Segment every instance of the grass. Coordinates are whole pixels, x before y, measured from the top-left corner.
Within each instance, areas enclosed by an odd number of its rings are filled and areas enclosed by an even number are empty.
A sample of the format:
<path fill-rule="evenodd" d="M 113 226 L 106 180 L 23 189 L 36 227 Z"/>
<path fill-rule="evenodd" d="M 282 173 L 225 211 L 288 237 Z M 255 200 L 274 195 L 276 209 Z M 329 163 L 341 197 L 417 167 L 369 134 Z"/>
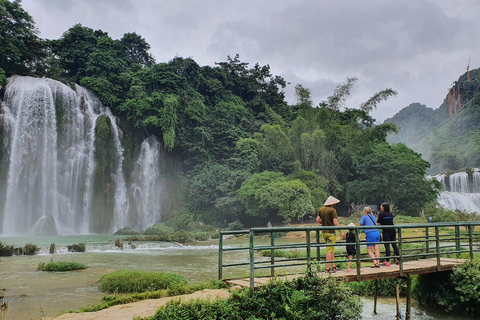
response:
<path fill-rule="evenodd" d="M 116 305 L 125 304 L 150 299 L 155 299 L 192 293 L 196 291 L 207 289 L 213 289 L 228 288 L 228 284 L 222 281 L 216 280 L 210 280 L 212 281 L 193 284 L 184 284 L 176 286 L 173 288 L 154 291 L 149 291 L 140 293 L 126 294 L 121 295 L 117 294 L 109 295 L 105 295 L 102 299 L 101 304 L 83 307 L 78 311 L 69 310 L 69 313 L 78 312 L 92 312 L 101 310 Z"/>
<path fill-rule="evenodd" d="M 149 291 L 156 291 L 164 289 L 174 289 L 175 287 L 185 285 L 187 281 L 186 277 L 182 275 L 171 273 L 138 271 L 134 270 L 117 270 L 115 272 L 102 276 L 100 280 L 100 291 L 108 293 L 137 293 Z"/>
<path fill-rule="evenodd" d="M 46 264 L 44 263 L 39 263 L 38 266 L 37 270 L 40 271 L 54 271 L 61 272 L 77 270 L 82 270 L 87 268 L 87 266 L 83 264 L 75 262 L 67 262 L 63 261 L 53 262 L 53 261 Z"/>

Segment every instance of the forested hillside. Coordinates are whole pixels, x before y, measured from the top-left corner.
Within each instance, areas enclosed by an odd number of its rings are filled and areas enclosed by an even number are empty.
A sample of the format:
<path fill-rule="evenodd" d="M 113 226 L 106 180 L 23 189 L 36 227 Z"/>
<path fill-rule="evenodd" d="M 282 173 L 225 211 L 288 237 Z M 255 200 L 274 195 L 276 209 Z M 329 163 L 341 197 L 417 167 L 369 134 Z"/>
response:
<path fill-rule="evenodd" d="M 469 79 L 467 73 L 463 74 L 453 85 L 441 106 L 434 110 L 418 103 L 414 103 L 403 109 L 393 117 L 384 122 L 398 125 L 399 131 L 388 136 L 388 141 L 392 143 L 404 143 L 409 147 L 421 154 L 423 158 L 430 162 L 431 166 L 429 173 L 434 173 L 463 170 L 467 168 L 478 167 L 480 163 L 480 84 L 479 69 L 470 70 Z M 451 97 L 454 89 L 456 95 Z"/>
<path fill-rule="evenodd" d="M 349 106 L 347 100 L 357 78 L 348 78 L 325 100 L 315 105 L 310 96 L 310 89 L 296 84 L 296 102 L 292 106 L 286 102 L 283 90 L 287 84 L 286 80 L 271 73 L 270 67 L 241 61 L 238 55 L 228 56 L 224 62 L 217 62 L 210 66 L 199 66 L 192 58 L 174 57 L 169 62 L 156 62 L 150 54 L 148 42 L 136 33 L 124 34 L 121 39 L 113 39 L 105 32 L 77 24 L 65 31 L 61 38 L 46 40 L 38 37 L 32 20 L 17 1 L 0 0 L 1 19 L 0 24 L 0 82 L 5 85 L 9 77 L 15 74 L 54 78 L 68 84 L 75 82 L 97 93 L 101 100 L 124 124 L 125 136 L 153 134 L 161 138 L 165 150 L 176 163 L 184 182 L 179 189 L 184 199 L 183 204 L 172 209 L 173 219 L 182 223 L 199 222 L 221 226 L 236 221 L 248 226 L 287 221 L 314 214 L 330 194 L 342 200 L 341 210 L 347 210 L 350 203 L 380 204 L 383 200 L 393 203 L 399 212 L 416 215 L 426 203 L 436 199 L 438 184 L 425 178 L 429 163 L 403 144 L 388 144 L 386 138 L 397 129 L 391 122 L 377 125 L 369 113 L 382 101 L 397 93 L 391 89 L 384 89 L 359 106 Z M 425 117 L 430 116 L 431 111 L 425 110 Z"/>

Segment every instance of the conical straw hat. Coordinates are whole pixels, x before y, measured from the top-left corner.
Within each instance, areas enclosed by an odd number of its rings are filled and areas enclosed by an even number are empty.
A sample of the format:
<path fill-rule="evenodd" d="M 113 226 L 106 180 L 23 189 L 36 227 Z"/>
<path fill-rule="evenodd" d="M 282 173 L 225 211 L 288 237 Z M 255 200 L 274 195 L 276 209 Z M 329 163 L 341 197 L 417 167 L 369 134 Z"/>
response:
<path fill-rule="evenodd" d="M 347 226 L 351 227 L 356 225 L 352 222 L 350 222 Z"/>
<path fill-rule="evenodd" d="M 330 205 L 332 205 L 340 203 L 340 200 L 339 200 L 332 196 L 329 196 L 325 202 L 324 204 L 325 206 Z"/>

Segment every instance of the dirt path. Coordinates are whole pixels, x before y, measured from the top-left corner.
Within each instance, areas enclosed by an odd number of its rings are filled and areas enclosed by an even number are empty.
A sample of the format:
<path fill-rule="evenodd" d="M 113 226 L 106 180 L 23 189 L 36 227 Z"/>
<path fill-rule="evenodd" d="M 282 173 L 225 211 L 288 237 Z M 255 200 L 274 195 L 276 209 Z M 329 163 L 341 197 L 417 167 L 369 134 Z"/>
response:
<path fill-rule="evenodd" d="M 64 314 L 54 318 L 42 318 L 42 320 L 96 320 L 100 319 L 105 320 L 131 320 L 135 317 L 143 318 L 153 316 L 158 308 L 164 305 L 171 300 L 180 300 L 184 302 L 194 299 L 206 299 L 213 300 L 217 298 L 227 298 L 230 292 L 226 289 L 217 289 L 213 290 L 205 289 L 206 290 L 199 291 L 186 295 L 145 300 L 137 302 L 120 305 L 115 306 L 95 312 L 73 313 Z"/>

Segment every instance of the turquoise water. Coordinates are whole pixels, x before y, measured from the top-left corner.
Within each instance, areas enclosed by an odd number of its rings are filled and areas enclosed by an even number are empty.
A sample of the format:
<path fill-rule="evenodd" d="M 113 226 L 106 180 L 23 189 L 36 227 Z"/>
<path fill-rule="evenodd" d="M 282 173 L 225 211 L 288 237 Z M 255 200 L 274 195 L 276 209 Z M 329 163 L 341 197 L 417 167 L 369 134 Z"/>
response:
<path fill-rule="evenodd" d="M 218 275 L 218 240 L 207 241 L 196 245 L 186 246 L 173 243 L 136 243 L 137 248 L 133 249 L 126 244 L 123 250 L 114 246 L 115 240 L 123 237 L 108 235 L 85 235 L 81 236 L 65 236 L 26 238 L 0 238 L 1 243 L 22 246 L 30 242 L 42 248 L 36 256 L 0 257 L 0 294 L 5 296 L 4 300 L 8 305 L 8 309 L 0 312 L 0 320 L 39 319 L 44 316 L 52 317 L 71 309 L 76 310 L 82 306 L 99 304 L 103 295 L 98 288 L 98 281 L 103 275 L 119 269 L 129 269 L 165 272 L 173 272 L 185 275 L 191 283 L 216 279 Z M 396 307 L 394 299 L 380 299 L 377 308 L 378 315 L 373 315 L 373 299 L 361 298 L 364 303 L 363 319 L 395 319 Z M 70 272 L 37 272 L 38 263 L 52 261 L 73 261 L 83 263 L 89 267 L 85 270 Z M 459 320 L 463 317 L 451 317 L 429 311 L 413 305 L 412 319 L 429 320 L 438 319 Z M 247 260 L 248 256 L 235 251 L 230 255 L 224 255 L 225 263 L 236 263 Z M 85 242 L 87 247 L 86 253 L 67 253 L 66 245 Z M 238 269 L 235 273 L 226 271 L 226 277 L 239 277 L 248 275 L 248 267 Z M 55 255 L 49 254 L 49 247 L 54 242 L 56 247 Z M 228 245 L 238 245 L 237 240 L 229 240 Z M 402 299 L 402 311 L 406 310 Z"/>

